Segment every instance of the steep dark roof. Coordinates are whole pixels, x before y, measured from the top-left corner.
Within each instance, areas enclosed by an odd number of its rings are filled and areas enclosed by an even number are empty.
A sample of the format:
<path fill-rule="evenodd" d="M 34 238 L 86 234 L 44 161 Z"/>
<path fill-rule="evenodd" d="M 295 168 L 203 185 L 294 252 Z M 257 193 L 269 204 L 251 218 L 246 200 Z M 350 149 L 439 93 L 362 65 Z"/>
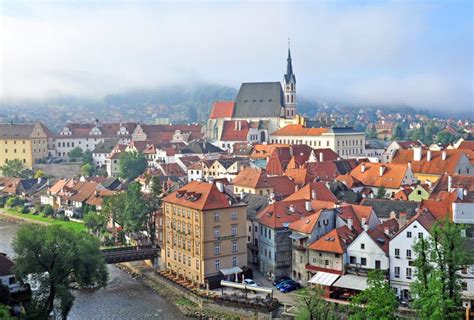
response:
<path fill-rule="evenodd" d="M 7 257 L 5 253 L 1 253 L 0 251 L 0 276 L 5 276 L 10 275 L 14 273 L 12 269 L 13 268 L 15 264 L 14 263 L 11 259 Z"/>
<path fill-rule="evenodd" d="M 329 188 L 331 192 L 335 195 L 337 199 L 347 203 L 354 204 L 355 204 L 359 203 L 362 198 L 361 194 L 359 192 L 355 192 L 348 188 L 347 187 L 343 182 L 339 181 L 332 181 L 334 182 L 329 182 Z"/>
<path fill-rule="evenodd" d="M 118 139 L 108 139 L 96 145 L 95 150 L 94 148 L 93 153 L 110 153 L 114 148 L 118 142 Z"/>
<path fill-rule="evenodd" d="M 225 151 L 215 146 L 207 141 L 193 141 L 183 149 L 181 151 L 182 154 L 197 154 L 216 153 L 224 153 Z"/>
<path fill-rule="evenodd" d="M 289 47 L 288 50 L 287 67 L 287 71 L 285 75 L 284 74 L 285 82 L 286 83 L 290 83 L 290 81 L 296 83 L 296 78 L 293 72 L 292 63 L 291 52 Z"/>
<path fill-rule="evenodd" d="M 284 105 L 284 97 L 280 82 L 260 82 L 258 83 L 242 83 L 236 99 L 233 115 L 234 118 L 265 117 L 280 117 L 282 109 Z"/>
<path fill-rule="evenodd" d="M 362 133 L 360 132 L 355 130 L 351 127 L 331 127 L 328 131 L 328 133 Z"/>
<path fill-rule="evenodd" d="M 250 220 L 256 217 L 257 214 L 268 205 L 268 198 L 265 196 L 256 195 L 252 194 L 245 194 L 241 201 L 247 204 L 246 210 L 247 212 L 247 219 Z"/>
<path fill-rule="evenodd" d="M 416 213 L 416 211 L 419 206 L 418 202 L 398 200 L 397 201 L 386 199 L 379 199 L 365 198 L 361 201 L 361 205 L 367 206 L 371 206 L 379 218 L 390 218 L 390 214 L 392 211 L 396 213 L 398 218 L 398 214 L 403 212 L 407 214 L 407 218 L 413 217 Z"/>

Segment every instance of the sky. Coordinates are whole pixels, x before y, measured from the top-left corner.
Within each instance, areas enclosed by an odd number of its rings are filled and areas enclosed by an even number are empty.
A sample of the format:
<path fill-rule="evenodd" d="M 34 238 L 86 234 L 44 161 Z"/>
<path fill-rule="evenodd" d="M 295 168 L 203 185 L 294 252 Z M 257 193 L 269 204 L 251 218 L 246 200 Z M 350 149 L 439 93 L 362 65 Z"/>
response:
<path fill-rule="evenodd" d="M 465 111 L 472 113 L 474 109 L 473 18 L 473 1 L 450 0 L 442 1 L 211 1 L 123 1 L 114 0 L 92 1 L 44 1 L 0 0 L 0 101 L 7 102 L 29 99 L 35 100 L 64 95 L 95 97 L 137 88 L 150 88 L 177 84 L 214 83 L 238 88 L 241 82 L 280 81 L 285 71 L 288 42 L 290 37 L 294 69 L 297 80 L 297 94 L 306 98 L 343 103 L 375 105 L 408 105 L 425 109 Z"/>

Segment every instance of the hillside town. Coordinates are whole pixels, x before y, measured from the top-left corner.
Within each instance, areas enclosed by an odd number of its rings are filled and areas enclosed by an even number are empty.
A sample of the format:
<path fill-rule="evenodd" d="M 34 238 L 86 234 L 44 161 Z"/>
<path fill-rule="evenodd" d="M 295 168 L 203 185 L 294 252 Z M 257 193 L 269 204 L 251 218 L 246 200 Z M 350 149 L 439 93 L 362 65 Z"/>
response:
<path fill-rule="evenodd" d="M 311 119 L 298 112 L 297 80 L 289 47 L 283 81 L 242 83 L 235 100 L 215 101 L 210 107 L 209 119 L 204 123 L 190 123 L 112 122 L 106 118 L 85 122 L 65 122 L 56 132 L 41 122 L 21 123 L 11 121 L 0 124 L 0 200 L 6 214 L 21 216 L 48 216 L 58 220 L 76 222 L 101 239 L 104 245 L 150 245 L 159 248 L 159 257 L 153 265 L 156 275 L 196 295 L 219 295 L 222 289 L 238 291 L 242 283 L 244 290 L 273 289 L 269 304 L 296 305 L 296 298 L 292 293 L 314 287 L 321 288 L 323 298 L 334 303 L 346 304 L 370 286 L 369 273 L 379 269 L 395 294 L 401 313 L 414 309 L 413 283 L 417 280 L 417 243 L 431 238 L 439 224 L 448 221 L 460 227 L 465 248 L 452 248 L 474 254 L 474 123 L 469 120 L 440 119 L 389 113 L 379 110 L 369 114 L 366 109 L 354 110 L 352 115 L 320 112 Z M 112 199 L 126 199 L 134 194 L 136 185 L 140 197 L 158 197 L 160 202 L 152 217 L 154 233 L 141 226 L 131 229 L 129 221 L 111 217 L 105 224 L 106 231 L 100 231 L 92 215 L 99 216 L 117 205 Z M 473 315 L 474 299 L 474 264 L 467 264 L 456 272 L 462 303 L 468 317 Z M 14 280 L 13 259 L 0 254 L 0 283 L 7 284 L 13 293 L 25 285 Z"/>

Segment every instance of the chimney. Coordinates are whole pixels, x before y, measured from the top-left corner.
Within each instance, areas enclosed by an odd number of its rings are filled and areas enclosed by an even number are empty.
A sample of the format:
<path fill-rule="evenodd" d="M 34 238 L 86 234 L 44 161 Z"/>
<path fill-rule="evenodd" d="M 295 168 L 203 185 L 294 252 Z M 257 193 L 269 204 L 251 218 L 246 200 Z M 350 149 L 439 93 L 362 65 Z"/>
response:
<path fill-rule="evenodd" d="M 396 220 L 396 214 L 393 210 L 391 213 L 390 211 L 390 219 L 391 219 L 395 218 Z"/>
<path fill-rule="evenodd" d="M 319 155 L 319 161 L 322 162 L 324 161 L 324 157 L 323 152 L 320 152 Z"/>
<path fill-rule="evenodd" d="M 294 204 L 291 204 L 289 207 L 290 212 L 293 213 L 295 212 L 295 208 Z"/>
<path fill-rule="evenodd" d="M 462 188 L 457 188 L 457 195 L 460 201 L 461 199 L 461 202 L 466 194 L 467 196 L 467 190 L 466 190 Z"/>
<path fill-rule="evenodd" d="M 447 152 L 443 150 L 442 153 L 442 159 L 444 162 L 447 158 Z"/>
<path fill-rule="evenodd" d="M 399 226 L 402 227 L 406 225 L 407 223 L 407 214 L 404 212 L 400 212 L 399 217 Z"/>
<path fill-rule="evenodd" d="M 238 130 L 241 131 L 241 120 L 239 120 L 238 123 Z"/>
<path fill-rule="evenodd" d="M 361 166 L 361 172 L 364 173 L 366 168 L 365 163 L 362 163 Z"/>
<path fill-rule="evenodd" d="M 353 230 L 353 220 L 352 218 L 348 218 L 347 221 L 347 227 L 351 230 Z"/>
<path fill-rule="evenodd" d="M 368 225 L 365 217 L 361 219 L 361 223 L 364 230 L 367 231 L 368 231 Z"/>
<path fill-rule="evenodd" d="M 388 227 L 384 227 L 384 230 L 385 236 L 386 234 L 389 238 L 390 236 L 389 228 Z"/>
<path fill-rule="evenodd" d="M 412 162 L 410 161 L 409 160 L 407 164 L 410 171 L 411 169 L 412 171 Z"/>
<path fill-rule="evenodd" d="M 215 182 L 216 186 L 220 192 L 224 192 L 224 186 L 222 182 L 216 182 L 216 184 Z"/>
<path fill-rule="evenodd" d="M 385 165 L 381 165 L 379 168 L 379 176 L 383 176 L 384 173 L 386 168 Z"/>
<path fill-rule="evenodd" d="M 452 177 L 450 174 L 448 177 L 448 192 L 451 192 L 452 190 Z"/>
<path fill-rule="evenodd" d="M 426 180 L 426 184 L 427 183 L 430 190 L 432 189 L 432 182 L 430 180 Z"/>
<path fill-rule="evenodd" d="M 420 147 L 417 147 L 413 148 L 413 160 L 416 161 L 421 161 L 422 155 L 422 148 Z"/>
<path fill-rule="evenodd" d="M 234 123 L 234 128 L 236 132 L 238 129 L 238 123 L 236 120 Z"/>
<path fill-rule="evenodd" d="M 295 185 L 294 189 L 296 193 L 298 190 L 298 185 L 295 184 Z"/>
<path fill-rule="evenodd" d="M 305 201 L 305 210 L 308 211 L 312 211 L 312 208 L 311 201 L 307 201 L 309 200 Z"/>
<path fill-rule="evenodd" d="M 431 161 L 431 157 L 432 155 L 431 150 L 428 150 L 427 153 L 427 160 L 428 162 Z"/>
<path fill-rule="evenodd" d="M 311 198 L 312 200 L 316 200 L 317 196 L 317 193 L 315 189 L 314 188 L 311 192 Z"/>

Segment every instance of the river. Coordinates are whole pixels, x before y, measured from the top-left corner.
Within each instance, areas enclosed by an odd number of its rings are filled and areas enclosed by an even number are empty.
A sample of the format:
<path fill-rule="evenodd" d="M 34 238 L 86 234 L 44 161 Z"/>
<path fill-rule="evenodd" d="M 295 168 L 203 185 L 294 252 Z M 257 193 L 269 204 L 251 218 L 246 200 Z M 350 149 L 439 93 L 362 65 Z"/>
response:
<path fill-rule="evenodd" d="M 175 306 L 170 304 L 150 289 L 121 270 L 109 265 L 108 267 L 110 280 L 106 288 L 94 290 L 79 290 L 75 292 L 76 299 L 73 307 L 69 315 L 69 319 L 77 320 L 128 319 L 132 320 L 137 319 L 183 319 L 185 318 Z M 6 252 L 8 255 L 13 256 L 13 251 L 11 243 L 20 225 L 10 223 L 0 220 L 0 252 Z"/>

